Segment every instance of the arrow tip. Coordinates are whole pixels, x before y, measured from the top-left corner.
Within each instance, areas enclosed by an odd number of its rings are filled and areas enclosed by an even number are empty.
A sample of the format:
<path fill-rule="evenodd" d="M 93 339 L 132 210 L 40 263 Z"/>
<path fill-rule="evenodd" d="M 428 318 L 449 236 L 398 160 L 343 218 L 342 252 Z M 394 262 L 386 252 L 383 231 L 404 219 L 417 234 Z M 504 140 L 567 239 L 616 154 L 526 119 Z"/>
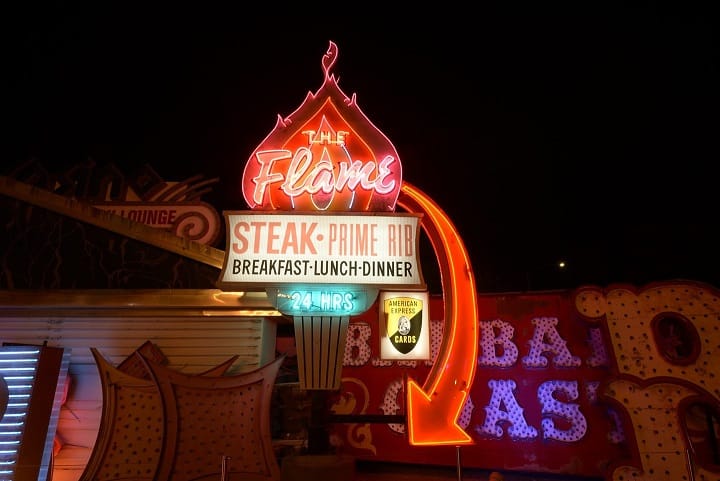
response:
<path fill-rule="evenodd" d="M 416 383 L 412 380 L 408 380 L 407 391 L 408 431 L 410 445 L 457 445 L 472 444 L 473 440 L 456 422 L 448 413 L 457 411 L 444 406 L 439 407 L 435 401 Z"/>

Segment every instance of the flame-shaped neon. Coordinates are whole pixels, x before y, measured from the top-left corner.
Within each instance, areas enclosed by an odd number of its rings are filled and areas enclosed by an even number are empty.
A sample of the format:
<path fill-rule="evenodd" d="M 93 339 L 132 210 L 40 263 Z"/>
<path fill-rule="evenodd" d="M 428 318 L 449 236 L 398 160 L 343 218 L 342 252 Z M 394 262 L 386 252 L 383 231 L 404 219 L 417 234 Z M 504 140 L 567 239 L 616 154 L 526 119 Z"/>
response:
<path fill-rule="evenodd" d="M 326 81 L 331 78 L 331 69 L 337 61 L 338 55 L 338 50 L 337 45 L 330 40 L 328 50 L 322 58 L 322 65 Z"/>
<path fill-rule="evenodd" d="M 391 142 L 364 114 L 357 105 L 355 93 L 350 98 L 343 93 L 332 70 L 337 60 L 338 48 L 330 41 L 330 46 L 322 58 L 324 82 L 315 94 L 309 93 L 299 108 L 286 118 L 278 117 L 275 128 L 256 149 L 246 163 L 243 175 L 242 192 L 247 203 L 252 210 L 354 211 L 378 212 L 394 210 L 402 181 L 402 166 L 397 152 Z"/>
<path fill-rule="evenodd" d="M 445 327 L 441 348 L 422 389 L 412 378 L 407 381 L 407 406 L 409 443 L 415 445 L 453 445 L 472 444 L 474 440 L 456 423 L 471 389 L 475 374 L 478 340 L 478 306 L 472 267 L 461 237 L 449 218 L 425 193 L 405 182 L 401 189 L 398 205 L 413 213 L 423 213 L 422 227 L 428 236 L 438 259 L 440 269 L 445 309 Z"/>

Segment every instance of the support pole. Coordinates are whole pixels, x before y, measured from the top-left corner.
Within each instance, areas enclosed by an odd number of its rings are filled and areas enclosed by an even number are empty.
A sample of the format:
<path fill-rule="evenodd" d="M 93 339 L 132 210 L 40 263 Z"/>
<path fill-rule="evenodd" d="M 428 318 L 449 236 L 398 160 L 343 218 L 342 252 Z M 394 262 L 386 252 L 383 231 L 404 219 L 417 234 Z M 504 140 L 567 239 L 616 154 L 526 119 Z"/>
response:
<path fill-rule="evenodd" d="M 462 481 L 462 474 L 461 453 L 461 448 L 460 446 L 456 446 L 456 465 L 457 477 L 457 481 Z"/>

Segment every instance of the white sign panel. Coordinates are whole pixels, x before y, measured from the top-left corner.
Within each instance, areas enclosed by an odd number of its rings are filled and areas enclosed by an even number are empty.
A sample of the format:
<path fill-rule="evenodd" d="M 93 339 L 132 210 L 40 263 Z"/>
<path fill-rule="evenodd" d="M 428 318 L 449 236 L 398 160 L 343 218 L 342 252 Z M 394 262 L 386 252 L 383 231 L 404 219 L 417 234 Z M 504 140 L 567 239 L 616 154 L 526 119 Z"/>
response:
<path fill-rule="evenodd" d="M 420 216 L 413 214 L 302 214 L 241 211 L 225 213 L 227 237 L 225 261 L 218 284 L 223 288 L 238 288 L 292 283 L 331 284 L 337 283 L 425 289 L 418 256 Z"/>

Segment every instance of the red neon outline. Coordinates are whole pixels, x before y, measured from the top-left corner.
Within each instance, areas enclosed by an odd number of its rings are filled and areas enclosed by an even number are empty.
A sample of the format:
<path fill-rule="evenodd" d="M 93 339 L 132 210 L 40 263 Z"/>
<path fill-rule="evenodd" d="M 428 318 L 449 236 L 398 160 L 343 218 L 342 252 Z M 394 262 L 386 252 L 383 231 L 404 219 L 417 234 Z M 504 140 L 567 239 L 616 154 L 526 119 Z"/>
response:
<path fill-rule="evenodd" d="M 331 71 L 337 59 L 339 49 L 331 41 L 328 50 L 322 59 L 324 82 L 315 93 L 309 92 L 302 103 L 295 111 L 285 118 L 278 115 L 275 127 L 253 152 L 245 165 L 241 187 L 246 202 L 252 210 L 321 211 L 394 211 L 402 182 L 402 164 L 396 149 L 385 134 L 378 129 L 360 109 L 354 93 L 349 97 L 340 89 L 337 77 Z M 374 162 L 376 169 L 387 158 L 393 158 L 386 181 L 393 184 L 390 192 L 382 193 L 373 188 L 369 190 L 360 184 L 351 189 L 347 185 L 340 191 L 333 191 L 332 198 L 327 204 L 319 207 L 312 202 L 312 194 L 305 192 L 295 196 L 288 196 L 280 187 L 287 178 L 287 167 L 300 145 L 321 151 L 321 145 L 310 145 L 309 140 L 302 132 L 306 130 L 316 130 L 324 122 L 335 130 L 346 130 L 353 133 L 344 144 L 345 155 L 335 155 L 332 159 L 333 174 L 337 175 L 341 159 L 349 163 L 359 161 L 364 165 Z M 264 188 L 262 199 L 255 199 L 258 176 L 266 165 L 257 156 L 263 151 L 280 152 L 285 156 L 274 161 L 272 172 L 274 182 Z M 320 162 L 319 158 L 313 158 L 313 166 Z M 375 171 L 374 180 L 379 175 Z"/>
<path fill-rule="evenodd" d="M 432 199 L 415 187 L 403 182 L 397 204 L 411 213 L 424 213 L 421 225 L 429 238 L 439 262 L 445 310 L 445 328 L 440 351 L 422 388 L 412 379 L 407 380 L 407 409 L 409 442 L 413 445 L 450 445 L 473 444 L 474 440 L 456 423 L 472 386 L 477 362 L 478 336 L 478 307 L 473 270 L 461 237 L 449 218 Z"/>

